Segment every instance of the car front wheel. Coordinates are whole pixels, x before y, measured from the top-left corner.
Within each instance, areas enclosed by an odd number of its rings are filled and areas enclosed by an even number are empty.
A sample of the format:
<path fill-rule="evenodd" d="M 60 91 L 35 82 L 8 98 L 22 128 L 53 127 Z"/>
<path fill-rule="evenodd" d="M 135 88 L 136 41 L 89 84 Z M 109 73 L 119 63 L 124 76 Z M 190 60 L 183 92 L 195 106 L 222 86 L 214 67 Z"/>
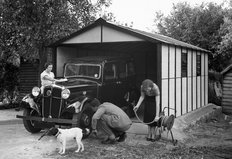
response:
<path fill-rule="evenodd" d="M 93 110 L 91 105 L 88 103 L 87 102 L 84 106 L 83 110 L 79 113 L 74 115 L 74 116 L 72 117 L 77 119 L 73 119 L 77 121 L 75 125 L 72 126 L 74 127 L 76 126 L 82 128 L 80 129 L 84 129 L 83 134 L 83 138 L 87 138 L 91 133 L 92 132 L 91 123 L 92 117 L 94 113 L 94 110 Z"/>
<path fill-rule="evenodd" d="M 35 122 L 37 121 L 23 119 L 23 122 L 24 126 L 28 132 L 33 133 L 37 133 L 41 131 L 41 128 L 36 128 L 35 126 Z M 35 110 L 31 109 L 24 109 L 23 114 L 23 116 L 39 116 L 39 115 Z"/>

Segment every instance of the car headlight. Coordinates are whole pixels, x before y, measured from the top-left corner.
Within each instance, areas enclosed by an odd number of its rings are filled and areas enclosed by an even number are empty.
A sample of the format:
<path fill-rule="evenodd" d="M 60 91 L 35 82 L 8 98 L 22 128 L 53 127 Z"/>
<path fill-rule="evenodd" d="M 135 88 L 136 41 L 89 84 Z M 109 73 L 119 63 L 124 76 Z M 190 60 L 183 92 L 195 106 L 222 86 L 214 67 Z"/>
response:
<path fill-rule="evenodd" d="M 40 94 L 40 88 L 38 87 L 34 87 L 32 90 L 32 94 L 35 98 L 36 97 Z"/>
<path fill-rule="evenodd" d="M 70 90 L 68 89 L 64 89 L 61 93 L 62 98 L 66 99 L 69 98 L 70 94 Z"/>

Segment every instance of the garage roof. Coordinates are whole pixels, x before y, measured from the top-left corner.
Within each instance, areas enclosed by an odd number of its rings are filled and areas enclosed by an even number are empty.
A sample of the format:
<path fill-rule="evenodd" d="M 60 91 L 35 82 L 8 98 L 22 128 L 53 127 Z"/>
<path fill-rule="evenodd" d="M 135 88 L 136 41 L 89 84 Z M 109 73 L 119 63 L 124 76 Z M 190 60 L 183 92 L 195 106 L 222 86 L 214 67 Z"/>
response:
<path fill-rule="evenodd" d="M 69 44 L 88 43 L 99 43 L 110 42 L 141 41 L 149 41 L 155 43 L 162 43 L 189 48 L 196 50 L 200 50 L 205 52 L 209 52 L 210 51 L 201 48 L 181 41 L 162 35 L 155 33 L 150 33 L 143 31 L 122 26 L 110 23 L 101 18 L 97 20 L 92 24 L 62 39 L 56 42 L 49 46 L 56 46 Z"/>
<path fill-rule="evenodd" d="M 231 64 L 225 68 L 221 73 L 223 75 L 225 75 L 227 72 L 231 70 L 232 66 L 232 64 Z"/>

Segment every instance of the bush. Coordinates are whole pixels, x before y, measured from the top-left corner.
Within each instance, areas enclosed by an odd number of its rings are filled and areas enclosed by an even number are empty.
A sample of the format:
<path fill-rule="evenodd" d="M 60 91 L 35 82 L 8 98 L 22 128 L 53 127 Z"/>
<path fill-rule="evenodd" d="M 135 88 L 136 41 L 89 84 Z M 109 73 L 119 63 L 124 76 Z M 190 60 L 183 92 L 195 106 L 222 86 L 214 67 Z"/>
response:
<path fill-rule="evenodd" d="M 209 77 L 208 75 L 209 80 L 208 85 L 208 97 L 209 103 L 211 103 L 215 104 L 219 106 L 221 105 L 221 96 L 217 96 L 215 88 L 215 85 L 216 83 L 221 85 L 222 81 L 222 77 L 220 73 L 212 71 L 209 71 Z"/>
<path fill-rule="evenodd" d="M 5 107 L 7 106 L 12 107 L 12 106 L 17 104 L 18 93 L 18 89 L 17 88 L 19 84 L 19 67 L 12 65 L 14 64 L 4 62 L 0 62 L 0 68 L 1 66 L 0 73 L 1 71 L 0 78 L 0 104 Z"/>

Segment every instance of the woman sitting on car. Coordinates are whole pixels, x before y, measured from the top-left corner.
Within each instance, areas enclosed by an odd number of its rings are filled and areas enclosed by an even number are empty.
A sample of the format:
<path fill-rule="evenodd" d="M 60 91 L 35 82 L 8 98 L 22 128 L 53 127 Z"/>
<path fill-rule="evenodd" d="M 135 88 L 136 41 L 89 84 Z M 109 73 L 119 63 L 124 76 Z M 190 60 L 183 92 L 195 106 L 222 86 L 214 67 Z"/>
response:
<path fill-rule="evenodd" d="M 53 78 L 55 77 L 53 71 L 52 73 L 53 64 L 49 62 L 47 63 L 45 63 L 45 70 L 42 72 L 40 76 L 41 80 L 41 90 L 42 94 L 43 92 L 44 87 L 49 85 L 54 84 L 54 82 L 57 80 Z"/>

